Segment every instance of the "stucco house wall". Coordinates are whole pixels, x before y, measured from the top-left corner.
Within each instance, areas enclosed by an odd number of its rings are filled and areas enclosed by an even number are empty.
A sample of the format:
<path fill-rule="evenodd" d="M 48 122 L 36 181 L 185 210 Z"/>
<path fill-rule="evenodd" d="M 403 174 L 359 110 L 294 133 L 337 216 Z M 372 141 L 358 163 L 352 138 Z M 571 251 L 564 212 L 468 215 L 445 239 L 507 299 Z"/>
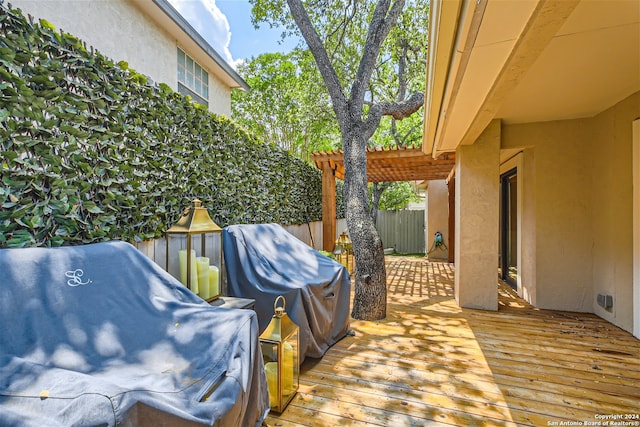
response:
<path fill-rule="evenodd" d="M 130 0 L 93 1 L 89 0 L 12 0 L 11 5 L 39 19 L 45 19 L 56 27 L 77 37 L 96 49 L 109 58 L 117 62 L 123 60 L 133 69 L 152 78 L 156 83 L 165 83 L 177 91 L 177 50 L 178 44 L 175 38 L 157 25 Z M 231 89 L 209 70 L 209 110 L 218 114 L 231 115 Z M 185 51 L 194 58 L 194 52 Z"/>
<path fill-rule="evenodd" d="M 510 125 L 503 125 L 501 149 L 523 148 L 522 171 L 517 171 L 523 180 L 522 245 L 523 260 L 520 271 L 522 284 L 521 295 L 538 307 L 542 308 L 588 312 L 594 312 L 626 330 L 633 328 L 633 246 L 632 147 L 631 122 L 640 115 L 640 93 L 637 93 L 592 118 Z M 607 311 L 596 303 L 598 293 L 613 295 L 614 307 Z"/>
<path fill-rule="evenodd" d="M 455 254 L 456 266 L 454 291 L 457 302 L 461 307 L 498 310 L 497 276 L 498 256 L 499 207 L 499 153 L 501 141 L 501 128 L 499 120 L 493 120 L 473 145 L 460 145 L 456 151 L 455 210 Z"/>
<path fill-rule="evenodd" d="M 433 180 L 429 182 L 427 190 L 427 206 L 426 249 L 428 252 L 434 244 L 435 234 L 438 231 L 442 233 L 443 242 L 448 246 L 449 236 L 448 224 L 449 219 L 448 198 L 448 187 L 445 180 Z M 448 251 L 443 247 L 438 249 L 434 248 L 432 252 L 428 255 L 429 259 L 438 260 L 444 260 L 448 259 Z"/>
<path fill-rule="evenodd" d="M 640 94 L 640 10 L 637 0 L 603 1 L 499 1 L 432 0 L 430 7 L 430 48 L 427 69 L 423 151 L 434 156 L 483 142 L 480 134 L 490 128 L 490 121 L 500 121 L 502 128 L 500 143 L 500 173 L 508 171 L 506 163 L 518 158 L 518 294 L 540 308 L 594 312 L 640 338 Z M 475 277 L 468 275 L 464 281 L 456 279 L 455 286 L 466 292 L 477 287 Z M 464 263 L 478 264 L 474 258 L 461 259 L 456 251 L 456 275 L 465 268 Z M 597 301 L 599 294 L 613 296 L 613 306 L 605 310 Z M 482 274 L 489 275 L 495 267 L 487 262 Z"/>
<path fill-rule="evenodd" d="M 209 111 L 229 117 L 231 117 L 232 112 L 231 107 L 231 88 L 225 85 L 211 73 L 209 75 Z"/>
<path fill-rule="evenodd" d="M 593 312 L 628 331 L 632 331 L 633 325 L 633 191 L 632 121 L 640 116 L 640 91 L 592 119 L 592 135 L 596 149 L 594 153 L 592 166 L 594 179 L 592 188 L 594 236 L 593 285 L 594 291 Z M 613 308 L 606 310 L 598 305 L 595 299 L 598 293 L 611 295 L 613 299 Z"/>
<path fill-rule="evenodd" d="M 536 192 L 530 190 L 536 188 L 536 153 L 534 149 L 526 149 L 521 154 L 522 159 L 521 168 L 518 172 L 520 178 L 522 190 L 521 195 L 522 199 L 522 203 L 520 207 L 521 217 L 521 241 L 520 245 L 522 256 L 519 265 L 520 285 L 519 294 L 526 300 L 535 306 L 538 304 L 538 296 L 536 284 L 537 282 L 537 220 L 535 207 L 536 205 Z M 524 239 L 525 244 L 521 243 Z"/>
<path fill-rule="evenodd" d="M 534 167 L 535 182 L 523 182 L 524 200 L 522 208 L 528 218 L 535 217 L 536 227 L 531 227 L 523 220 L 522 245 L 527 247 L 535 241 L 535 284 L 523 280 L 522 286 L 537 296 L 533 304 L 541 308 L 560 309 L 575 311 L 590 311 L 592 291 L 591 280 L 591 219 L 590 172 L 592 144 L 588 140 L 588 133 L 582 120 L 569 120 L 528 124 L 503 126 L 502 148 L 524 147 L 535 152 L 535 161 L 527 167 Z M 535 292 L 531 290 L 532 285 L 536 287 Z"/>

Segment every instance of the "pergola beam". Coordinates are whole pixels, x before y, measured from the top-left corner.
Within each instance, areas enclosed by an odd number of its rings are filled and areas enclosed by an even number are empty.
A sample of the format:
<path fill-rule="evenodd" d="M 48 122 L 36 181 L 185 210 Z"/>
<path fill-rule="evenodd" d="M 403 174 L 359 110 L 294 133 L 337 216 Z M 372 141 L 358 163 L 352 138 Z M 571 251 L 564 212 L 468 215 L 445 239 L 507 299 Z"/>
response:
<path fill-rule="evenodd" d="M 367 149 L 367 174 L 369 182 L 389 182 L 442 179 L 446 178 L 455 165 L 455 153 L 444 153 L 438 159 L 434 159 L 430 156 L 425 155 L 419 148 L 399 148 L 397 149 Z M 336 178 L 344 179 L 343 151 L 338 150 L 330 152 L 312 153 L 312 159 L 318 168 L 322 170 L 323 164 L 329 162 Z"/>
<path fill-rule="evenodd" d="M 419 148 L 397 148 L 395 149 L 367 149 L 367 177 L 369 182 L 424 181 L 446 179 L 451 173 L 455 166 L 455 153 L 443 153 L 436 159 L 427 155 Z M 328 152 L 314 153 L 310 156 L 322 173 L 323 250 L 333 252 L 336 235 L 336 178 L 344 179 L 344 167 L 343 152 L 340 150 Z"/>

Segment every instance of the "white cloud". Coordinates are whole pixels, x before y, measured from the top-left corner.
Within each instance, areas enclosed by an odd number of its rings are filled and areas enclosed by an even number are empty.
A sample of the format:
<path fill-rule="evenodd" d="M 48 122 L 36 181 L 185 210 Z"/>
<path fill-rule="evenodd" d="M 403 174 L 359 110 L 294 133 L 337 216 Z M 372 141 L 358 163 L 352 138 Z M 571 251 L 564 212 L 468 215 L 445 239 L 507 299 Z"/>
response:
<path fill-rule="evenodd" d="M 237 58 L 239 59 L 233 60 L 235 61 L 231 64 L 234 69 L 237 70 L 244 65 L 248 64 L 248 60 L 243 58 Z"/>
<path fill-rule="evenodd" d="M 226 17 L 216 5 L 216 0 L 168 0 L 172 5 L 193 27 L 229 64 L 235 68 L 236 64 L 232 57 L 229 47 L 231 36 L 230 26 Z"/>

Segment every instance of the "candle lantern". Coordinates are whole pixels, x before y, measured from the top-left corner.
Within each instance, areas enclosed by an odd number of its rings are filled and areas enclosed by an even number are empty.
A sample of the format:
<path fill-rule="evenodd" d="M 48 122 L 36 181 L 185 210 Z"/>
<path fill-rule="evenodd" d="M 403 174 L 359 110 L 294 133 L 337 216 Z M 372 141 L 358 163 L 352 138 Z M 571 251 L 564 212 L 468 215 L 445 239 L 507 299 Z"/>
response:
<path fill-rule="evenodd" d="M 344 265 L 347 269 L 350 273 L 354 267 L 352 265 L 350 269 L 350 257 L 353 253 L 353 247 L 352 242 L 349 236 L 345 230 L 338 238 L 335 242 L 335 248 L 333 253 L 337 261 Z"/>
<path fill-rule="evenodd" d="M 299 381 L 299 328 L 288 316 L 285 311 L 286 299 L 282 296 L 278 296 L 274 303 L 274 314 L 271 321 L 260 337 L 260 342 L 266 372 L 271 410 L 275 412 L 281 413 L 294 396 L 298 389 Z M 281 299 L 282 306 L 277 305 Z"/>
<path fill-rule="evenodd" d="M 223 276 L 222 230 L 211 218 L 199 199 L 194 199 L 191 205 L 184 210 L 179 220 L 166 231 L 166 268 L 169 272 L 170 260 L 179 260 L 179 280 L 189 289 L 207 301 L 212 301 L 218 298 L 220 294 L 220 280 Z M 206 245 L 207 239 L 214 239 L 213 257 L 207 257 Z M 176 254 L 175 249 L 170 252 L 170 241 L 180 241 L 180 249 Z M 193 238 L 200 239 L 200 248 L 199 252 L 194 248 Z M 178 254 L 177 258 L 170 258 L 170 253 L 172 256 Z M 186 249 L 183 248 L 185 239 L 186 241 Z"/>

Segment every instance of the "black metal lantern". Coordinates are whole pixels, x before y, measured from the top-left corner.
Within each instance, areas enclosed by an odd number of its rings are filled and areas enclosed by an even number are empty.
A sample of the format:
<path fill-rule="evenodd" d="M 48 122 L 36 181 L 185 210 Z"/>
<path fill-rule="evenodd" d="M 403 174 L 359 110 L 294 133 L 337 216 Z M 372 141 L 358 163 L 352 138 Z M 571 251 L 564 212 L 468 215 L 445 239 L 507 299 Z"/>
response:
<path fill-rule="evenodd" d="M 299 384 L 299 328 L 288 316 L 285 311 L 286 299 L 282 296 L 278 296 L 274 303 L 274 316 L 265 330 L 260 336 L 260 342 L 266 372 L 271 410 L 280 413 L 284 410 L 297 391 Z M 278 300 L 282 300 L 282 307 L 278 306 Z"/>
<path fill-rule="evenodd" d="M 190 206 L 184 210 L 179 220 L 166 231 L 166 270 L 170 272 L 170 261 L 178 260 L 180 281 L 188 288 L 209 302 L 219 298 L 221 288 L 220 281 L 223 275 L 222 229 L 211 219 L 206 208 L 202 207 L 202 202 L 195 198 Z M 219 241 L 218 251 L 214 251 L 214 257 L 207 257 L 206 242 L 208 238 Z M 177 252 L 174 248 L 170 252 L 170 240 L 177 240 L 181 247 Z M 193 244 L 193 238 L 200 239 L 200 252 L 196 251 Z"/>

